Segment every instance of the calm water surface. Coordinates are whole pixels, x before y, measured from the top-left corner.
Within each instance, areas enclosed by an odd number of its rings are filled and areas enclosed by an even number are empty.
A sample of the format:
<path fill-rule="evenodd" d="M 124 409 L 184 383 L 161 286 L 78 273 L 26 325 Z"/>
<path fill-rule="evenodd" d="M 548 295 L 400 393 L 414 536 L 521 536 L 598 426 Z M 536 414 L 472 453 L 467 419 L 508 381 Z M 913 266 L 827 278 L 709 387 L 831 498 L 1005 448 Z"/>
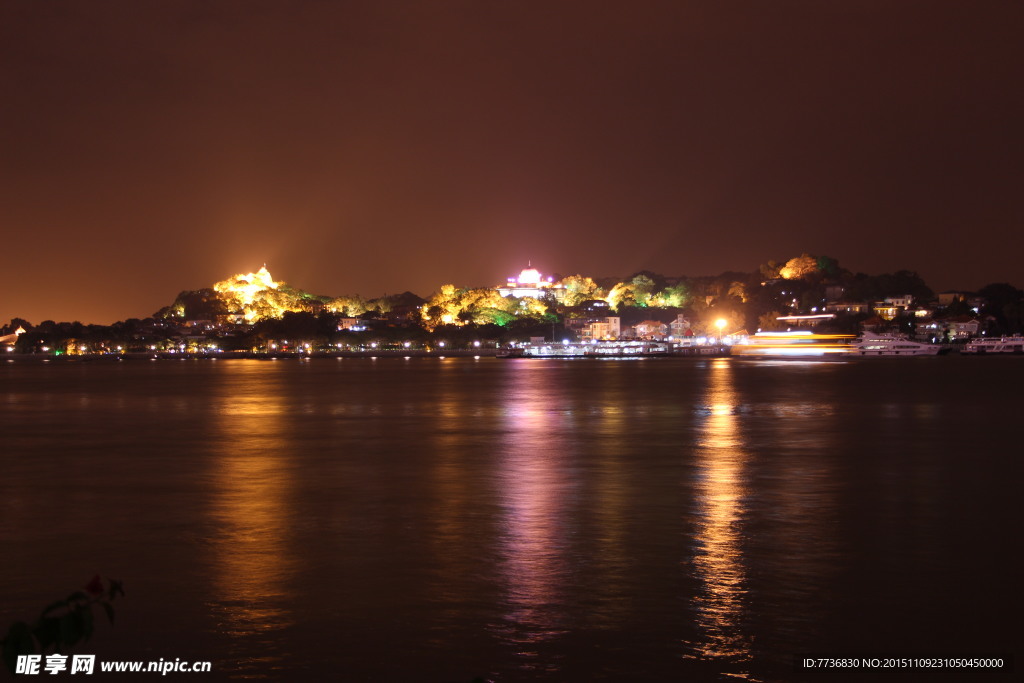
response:
<path fill-rule="evenodd" d="M 943 357 L 821 363 L 678 359 L 614 361 L 399 359 L 0 364 L 0 627 L 28 617 L 98 572 L 126 581 L 116 621 L 79 650 L 102 658 L 212 660 L 214 673 L 178 678 L 467 682 L 479 675 L 498 681 L 794 680 L 793 655 L 811 652 L 945 654 L 1019 651 L 1019 509 L 1023 359 Z"/>

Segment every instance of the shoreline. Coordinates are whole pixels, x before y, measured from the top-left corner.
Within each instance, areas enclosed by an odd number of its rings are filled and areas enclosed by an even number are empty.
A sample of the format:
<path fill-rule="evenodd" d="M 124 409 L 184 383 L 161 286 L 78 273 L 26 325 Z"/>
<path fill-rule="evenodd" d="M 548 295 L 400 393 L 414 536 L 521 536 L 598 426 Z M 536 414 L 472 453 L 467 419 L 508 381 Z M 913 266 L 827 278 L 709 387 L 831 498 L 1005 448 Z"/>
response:
<path fill-rule="evenodd" d="M 428 358 L 489 358 L 537 360 L 554 359 L 661 358 L 696 358 L 729 357 L 729 349 L 721 347 L 695 347 L 670 353 L 630 354 L 599 354 L 588 355 L 556 354 L 540 356 L 520 355 L 508 356 L 508 349 L 485 348 L 466 350 L 433 350 L 415 349 L 359 351 L 326 351 L 306 353 L 288 352 L 262 353 L 243 351 L 209 353 L 131 352 L 115 354 L 52 355 L 46 354 L 8 354 L 5 359 L 8 363 L 42 363 L 111 362 L 157 360 L 296 360 L 319 359 Z"/>

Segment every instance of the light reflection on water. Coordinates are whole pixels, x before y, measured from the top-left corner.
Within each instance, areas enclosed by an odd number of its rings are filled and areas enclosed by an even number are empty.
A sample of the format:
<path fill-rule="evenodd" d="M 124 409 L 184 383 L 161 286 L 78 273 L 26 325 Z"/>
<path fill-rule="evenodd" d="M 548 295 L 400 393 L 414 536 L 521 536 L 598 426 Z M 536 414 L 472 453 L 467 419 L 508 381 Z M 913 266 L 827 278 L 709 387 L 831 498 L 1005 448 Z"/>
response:
<path fill-rule="evenodd" d="M 210 476 L 215 488 L 209 508 L 216 534 L 211 540 L 210 557 L 213 589 L 218 598 L 211 606 L 219 622 L 218 627 L 237 645 L 245 643 L 245 651 L 237 651 L 232 660 L 241 677 L 276 677 L 282 662 L 279 645 L 282 632 L 294 624 L 295 617 L 289 607 L 297 560 L 288 547 L 288 517 L 291 505 L 291 475 L 288 461 L 288 420 L 282 396 L 268 387 L 261 367 L 248 365 L 229 375 L 213 398 L 214 442 Z M 251 645 L 259 643 L 258 652 Z"/>
<path fill-rule="evenodd" d="M 442 649 L 464 622 L 466 614 L 478 609 L 483 570 L 482 566 L 489 558 L 480 545 L 479 520 L 484 517 L 479 508 L 478 494 L 472 474 L 476 452 L 465 447 L 466 416 L 480 410 L 459 388 L 457 380 L 458 362 L 446 360 L 439 365 L 439 378 L 435 385 L 433 427 L 426 435 L 429 439 L 425 449 L 432 454 L 429 464 L 430 508 L 433 512 L 427 523 L 426 539 L 429 545 L 429 573 L 428 592 L 433 598 L 431 606 L 435 619 L 427 636 L 431 648 Z"/>
<path fill-rule="evenodd" d="M 525 670 L 541 668 L 547 671 L 557 670 L 557 662 L 540 660 L 538 646 L 564 632 L 566 628 L 563 606 L 567 571 L 566 504 L 573 483 L 566 476 L 564 462 L 573 455 L 558 436 L 560 417 L 555 411 L 559 404 L 547 391 L 543 365 L 523 366 L 522 371 L 509 376 L 500 408 L 506 440 L 497 454 L 496 473 L 502 513 L 498 542 L 500 571 L 505 588 L 505 624 L 497 629 L 519 648 L 520 667 Z"/>
<path fill-rule="evenodd" d="M 621 627 L 630 609 L 630 596 L 623 589 L 629 582 L 629 574 L 632 564 L 627 548 L 629 529 L 629 510 L 636 494 L 630 485 L 629 462 L 623 455 L 621 444 L 627 417 L 615 402 L 614 390 L 606 390 L 601 402 L 601 410 L 590 426 L 598 436 L 589 455 L 597 462 L 593 472 L 593 489 L 596 493 L 593 503 L 595 547 L 589 562 L 600 579 L 592 587 L 595 604 L 590 616 L 590 622 L 594 628 L 615 631 Z"/>
<path fill-rule="evenodd" d="M 712 361 L 706 385 L 705 404 L 710 405 L 710 414 L 706 416 L 696 435 L 697 480 L 693 494 L 698 518 L 693 559 L 693 573 L 701 584 L 693 597 L 693 606 L 702 637 L 690 645 L 696 657 L 725 660 L 731 663 L 748 662 L 751 658 L 751 639 L 744 627 L 747 570 L 741 545 L 743 535 L 746 455 L 737 416 L 739 399 L 732 385 L 732 366 L 728 360 Z"/>
<path fill-rule="evenodd" d="M 770 681 L 790 680 L 792 654 L 850 647 L 866 652 L 968 644 L 976 651 L 1011 638 L 1005 601 L 1018 575 L 1003 535 L 1015 512 L 1016 480 L 1004 474 L 1020 429 L 994 416 L 1012 402 L 1005 378 L 1022 366 L 997 360 L 898 364 L 754 363 L 714 360 L 613 363 L 382 359 L 378 362 L 162 363 L 14 368 L 0 388 L 3 475 L 0 479 L 0 540 L 6 553 L 1 585 L 32 584 L 33 595 L 0 614 L 4 620 L 23 617 L 82 565 L 112 567 L 130 589 L 117 623 L 93 641 L 129 660 L 148 652 L 216 661 L 211 681 L 232 678 L 387 680 L 612 681 L 715 680 L 728 676 Z M 162 617 L 154 630 L 127 628 L 154 613 Z M 949 389 L 973 383 L 969 395 Z"/>

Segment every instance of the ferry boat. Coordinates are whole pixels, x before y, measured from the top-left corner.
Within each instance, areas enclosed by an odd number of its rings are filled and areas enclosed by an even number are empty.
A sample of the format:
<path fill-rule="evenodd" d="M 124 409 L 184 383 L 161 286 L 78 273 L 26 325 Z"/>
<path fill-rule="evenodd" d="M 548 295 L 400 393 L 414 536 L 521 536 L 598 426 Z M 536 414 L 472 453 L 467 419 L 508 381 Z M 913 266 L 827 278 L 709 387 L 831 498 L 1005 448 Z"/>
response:
<path fill-rule="evenodd" d="M 933 356 L 938 354 L 942 348 L 940 345 L 917 342 L 909 339 L 904 335 L 876 333 L 864 333 L 851 347 L 854 354 L 865 356 Z"/>
<path fill-rule="evenodd" d="M 841 357 L 849 354 L 852 350 L 849 342 L 853 335 L 819 334 L 809 331 L 789 331 L 787 332 L 759 332 L 731 347 L 731 355 L 754 358 L 772 358 Z"/>
<path fill-rule="evenodd" d="M 659 342 L 625 340 L 619 341 L 573 342 L 540 342 L 519 344 L 498 355 L 499 358 L 579 358 L 663 356 L 668 354 L 669 348 L 667 344 Z"/>
<path fill-rule="evenodd" d="M 728 355 L 728 347 L 714 344 L 691 344 L 644 340 L 595 340 L 580 342 L 536 342 L 517 344 L 496 355 L 500 358 L 631 358 L 685 356 L 719 356 Z"/>
<path fill-rule="evenodd" d="M 968 343 L 961 349 L 961 353 L 970 354 L 1009 353 L 1019 354 L 1024 353 L 1024 337 L 1018 336 L 1011 337 L 991 338 L 976 339 Z"/>

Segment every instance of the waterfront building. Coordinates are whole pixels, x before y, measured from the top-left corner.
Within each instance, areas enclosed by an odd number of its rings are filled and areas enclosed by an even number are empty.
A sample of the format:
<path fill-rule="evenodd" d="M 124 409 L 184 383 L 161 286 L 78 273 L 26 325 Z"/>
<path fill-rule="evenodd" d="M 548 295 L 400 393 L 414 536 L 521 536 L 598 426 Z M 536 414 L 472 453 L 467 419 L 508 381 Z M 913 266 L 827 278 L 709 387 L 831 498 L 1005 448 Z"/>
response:
<path fill-rule="evenodd" d="M 878 315 L 874 315 L 861 322 L 860 326 L 862 331 L 867 332 L 876 332 L 883 328 L 888 328 L 887 321 Z"/>
<path fill-rule="evenodd" d="M 669 324 L 669 329 L 671 337 L 676 338 L 681 338 L 693 335 L 692 326 L 690 321 L 681 313 L 676 315 L 676 319 Z"/>
<path fill-rule="evenodd" d="M 907 294 L 900 297 L 887 297 L 884 299 L 885 303 L 895 307 L 904 309 L 908 308 L 913 304 L 914 298 L 912 295 Z"/>
<path fill-rule="evenodd" d="M 355 332 L 362 331 L 367 329 L 365 321 L 358 318 L 348 317 L 343 317 L 338 319 L 338 323 L 337 330 L 340 331 L 349 330 Z"/>
<path fill-rule="evenodd" d="M 915 338 L 921 341 L 931 341 L 935 342 L 965 340 L 977 336 L 981 325 L 981 321 L 966 315 L 947 318 L 924 318 L 915 321 L 914 334 Z"/>
<path fill-rule="evenodd" d="M 823 314 L 797 315 L 779 316 L 775 319 L 792 328 L 814 327 L 822 322 L 834 320 L 837 316 L 832 313 L 827 313 Z"/>
<path fill-rule="evenodd" d="M 824 310 L 830 313 L 863 314 L 868 312 L 870 307 L 866 302 L 846 301 L 830 301 L 825 305 Z"/>
<path fill-rule="evenodd" d="M 888 297 L 880 302 L 876 302 L 873 306 L 874 313 L 885 320 L 892 321 L 901 313 L 909 308 L 913 302 L 913 296 L 908 294 L 900 297 Z"/>
<path fill-rule="evenodd" d="M 611 316 L 598 320 L 593 320 L 589 321 L 580 328 L 580 338 L 586 340 L 611 340 L 618 339 L 621 333 L 620 322 L 620 318 L 616 316 Z"/>
<path fill-rule="evenodd" d="M 941 343 L 946 341 L 946 333 L 947 329 L 944 323 L 929 317 L 915 320 L 914 325 L 914 338 L 918 341 L 936 343 Z"/>
<path fill-rule="evenodd" d="M 977 336 L 981 324 L 979 320 L 966 315 L 936 320 L 936 322 L 942 325 L 944 329 L 948 328 L 950 340 L 962 340 L 971 338 Z"/>

